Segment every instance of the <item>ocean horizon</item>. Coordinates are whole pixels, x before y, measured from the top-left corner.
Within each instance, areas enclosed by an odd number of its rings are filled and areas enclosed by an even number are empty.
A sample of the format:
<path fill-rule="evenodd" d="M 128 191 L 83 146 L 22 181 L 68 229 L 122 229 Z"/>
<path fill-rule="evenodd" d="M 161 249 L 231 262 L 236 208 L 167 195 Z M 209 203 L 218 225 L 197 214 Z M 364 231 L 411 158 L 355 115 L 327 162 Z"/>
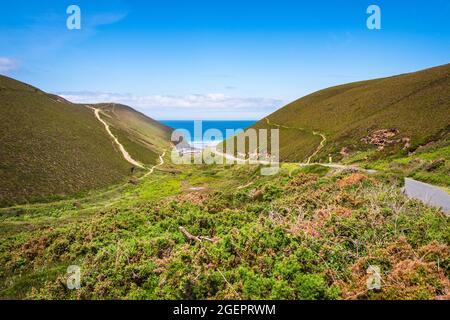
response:
<path fill-rule="evenodd" d="M 230 137 L 230 135 L 227 135 L 227 130 L 231 130 L 235 131 L 240 130 L 244 130 L 248 128 L 257 122 L 257 120 L 201 120 L 201 131 L 201 135 L 195 132 L 194 128 L 195 122 L 200 120 L 159 120 L 161 123 L 174 129 L 182 129 L 187 130 L 190 134 L 191 138 L 189 142 L 192 147 L 199 148 L 203 148 L 207 146 L 213 146 Z M 216 129 L 220 131 L 222 135 L 222 139 L 213 140 L 207 139 L 203 139 L 205 132 L 210 129 Z"/>

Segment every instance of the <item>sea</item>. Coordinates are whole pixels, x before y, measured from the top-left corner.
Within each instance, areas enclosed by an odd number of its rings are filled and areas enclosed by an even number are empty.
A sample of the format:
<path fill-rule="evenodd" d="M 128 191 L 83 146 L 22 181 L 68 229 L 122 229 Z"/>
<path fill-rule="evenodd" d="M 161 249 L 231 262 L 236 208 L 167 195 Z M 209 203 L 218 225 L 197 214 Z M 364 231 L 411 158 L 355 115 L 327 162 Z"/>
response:
<path fill-rule="evenodd" d="M 256 123 L 256 120 L 207 120 L 203 121 L 183 120 L 162 120 L 160 122 L 174 129 L 183 129 L 190 133 L 190 143 L 192 147 L 202 149 L 206 147 L 214 146 L 226 139 L 231 136 L 227 134 L 227 130 L 231 129 L 235 131 L 240 130 L 244 130 Z M 208 139 L 204 136 L 205 132 L 210 129 L 215 129 L 219 131 L 222 137 L 217 137 L 217 139 Z"/>

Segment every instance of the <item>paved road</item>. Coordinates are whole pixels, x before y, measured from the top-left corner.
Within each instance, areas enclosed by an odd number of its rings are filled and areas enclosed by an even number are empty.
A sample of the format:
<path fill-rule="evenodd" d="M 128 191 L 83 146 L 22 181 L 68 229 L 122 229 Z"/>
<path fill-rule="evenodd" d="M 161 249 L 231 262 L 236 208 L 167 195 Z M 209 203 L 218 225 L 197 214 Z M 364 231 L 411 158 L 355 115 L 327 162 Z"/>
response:
<path fill-rule="evenodd" d="M 405 178 L 405 186 L 403 190 L 407 197 L 419 200 L 428 205 L 435 207 L 441 208 L 446 214 L 450 214 L 450 195 L 445 191 L 435 186 L 414 180 L 409 178 Z M 376 173 L 376 170 L 364 169 L 360 168 L 357 166 L 347 165 L 343 165 L 335 163 L 318 163 L 316 164 L 337 169 L 351 169 L 357 171 L 362 171 L 371 174 Z M 217 150 L 213 149 L 215 153 L 230 160 L 238 161 L 238 163 L 247 163 L 248 160 L 239 159 L 233 156 L 234 155 L 225 154 Z M 299 166 L 304 166 L 315 165 L 316 163 L 310 163 L 309 161 L 305 163 L 298 163 Z M 263 164 L 270 164 L 270 162 L 257 160 L 256 163 Z M 326 141 L 326 137 L 322 138 Z"/>
<path fill-rule="evenodd" d="M 446 214 L 450 214 L 450 195 L 445 191 L 439 188 L 432 185 L 417 181 L 409 178 L 405 178 L 405 186 L 403 191 L 409 198 L 413 198 L 421 201 L 428 205 L 436 207 L 440 207 Z"/>

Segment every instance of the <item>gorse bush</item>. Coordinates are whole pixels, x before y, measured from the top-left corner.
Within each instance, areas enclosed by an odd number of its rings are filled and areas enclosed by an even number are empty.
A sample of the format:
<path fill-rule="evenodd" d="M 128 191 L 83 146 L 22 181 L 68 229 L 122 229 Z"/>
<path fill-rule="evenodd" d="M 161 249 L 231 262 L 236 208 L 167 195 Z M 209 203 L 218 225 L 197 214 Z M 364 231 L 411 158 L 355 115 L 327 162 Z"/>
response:
<path fill-rule="evenodd" d="M 182 193 L 172 190 L 173 180 L 198 181 L 195 169 L 189 177 L 156 176 L 158 188 L 172 191 L 159 190 L 152 199 L 129 198 L 103 209 L 94 206 L 87 209 L 72 207 L 71 211 L 50 219 L 37 216 L 38 225 L 34 230 L 6 229 L 10 218 L 3 217 L 3 237 L 0 245 L 1 281 L 1 297 L 44 299 L 344 299 L 423 299 L 448 297 L 450 227 L 448 218 L 441 212 L 405 198 L 396 186 L 385 182 L 387 178 L 380 176 L 361 177 L 351 173 L 331 174 L 318 170 L 314 173 L 306 173 L 302 170 L 290 176 L 260 177 L 244 188 L 238 188 L 243 180 L 221 180 L 221 185 L 212 175 L 206 180 L 211 190 Z M 66 289 L 66 267 L 74 264 L 81 267 L 81 289 L 73 291 Z M 367 289 L 367 268 L 372 265 L 380 266 L 383 289 L 375 292 Z M 180 230 L 180 226 L 192 235 L 210 239 L 202 241 L 189 240 Z M 130 188 L 143 189 L 156 185 L 144 183 Z M 16 216 L 16 223 L 27 223 Z M 165 192 L 173 192 L 168 198 Z M 231 170 L 254 170 L 237 168 Z"/>

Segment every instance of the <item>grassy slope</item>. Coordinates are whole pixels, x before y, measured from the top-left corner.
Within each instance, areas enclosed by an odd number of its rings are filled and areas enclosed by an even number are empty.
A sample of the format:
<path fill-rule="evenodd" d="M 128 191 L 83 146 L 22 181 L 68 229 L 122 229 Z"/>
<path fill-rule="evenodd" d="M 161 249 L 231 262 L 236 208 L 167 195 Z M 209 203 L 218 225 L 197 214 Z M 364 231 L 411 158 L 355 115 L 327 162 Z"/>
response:
<path fill-rule="evenodd" d="M 0 119 L 1 123 L 0 142 L 1 149 L 0 158 L 0 182 L 2 186 L 0 194 L 0 207 L 28 201 L 43 201 L 93 189 L 119 182 L 130 174 L 130 164 L 125 161 L 117 147 L 107 134 L 102 124 L 95 118 L 93 111 L 81 105 L 74 105 L 57 96 L 47 94 L 35 88 L 6 77 L 0 77 Z M 128 124 L 124 123 L 117 131 L 126 134 L 124 129 Z M 154 141 L 165 138 L 161 133 Z M 158 132 L 165 131 L 155 124 Z M 150 150 L 152 155 L 157 149 L 156 147 Z M 148 161 L 155 160 L 153 155 Z M 127 114 L 133 114 L 130 109 Z M 140 126 L 146 122 L 141 121 Z"/>
<path fill-rule="evenodd" d="M 102 104 L 95 106 L 102 110 L 102 118 L 111 126 L 113 134 L 115 134 L 133 158 L 143 163 L 148 165 L 157 163 L 160 155 L 164 150 L 170 148 L 170 138 L 172 129 L 142 114 L 127 106 L 116 104 Z"/>
<path fill-rule="evenodd" d="M 97 192 L 76 202 L 66 200 L 55 203 L 0 210 L 0 298 L 96 299 L 208 299 L 221 298 L 244 299 L 373 299 L 418 299 L 449 298 L 450 242 L 449 218 L 440 211 L 405 197 L 400 191 L 401 181 L 390 175 L 381 174 L 368 177 L 358 174 L 331 171 L 326 167 L 312 166 L 300 169 L 294 164 L 285 165 L 278 176 L 263 177 L 256 166 L 171 166 L 167 165 L 136 185 L 128 185 Z M 64 286 L 67 277 L 66 267 L 75 264 L 80 265 L 82 272 L 82 289 L 68 292 Z M 368 265 L 380 266 L 383 281 L 381 291 L 368 291 L 366 283 Z M 189 242 L 179 230 L 183 226 L 192 234 L 210 237 L 214 242 Z M 312 148 L 299 145 L 287 151 L 291 157 L 304 157 L 298 150 Z M 422 157 L 431 157 L 432 149 L 425 149 Z M 317 144 L 318 137 L 311 135 L 310 146 Z M 297 136 L 294 129 L 287 129 L 293 137 Z M 439 158 L 443 147 L 437 144 Z M 305 130 L 318 129 L 308 126 Z"/>
<path fill-rule="evenodd" d="M 358 152 L 342 160 L 346 164 L 357 164 L 364 167 L 381 171 L 389 172 L 403 176 L 407 176 L 425 182 L 444 187 L 450 194 L 450 144 L 448 139 L 443 139 L 419 148 L 412 153 L 405 155 L 394 155 L 388 156 L 382 159 L 375 160 L 369 159 L 376 151 L 373 150 L 364 152 Z"/>
<path fill-rule="evenodd" d="M 286 129 L 281 128 L 281 136 L 291 136 L 290 141 L 281 147 L 281 155 L 283 159 L 302 161 L 315 150 L 314 141 L 319 138 L 311 134 L 314 130 L 323 133 L 327 136 L 327 142 L 325 146 L 317 156 L 315 160 L 325 160 L 331 153 L 336 160 L 340 158 L 339 152 L 344 146 L 353 151 L 370 150 L 370 146 L 364 144 L 359 140 L 378 129 L 397 128 L 400 132 L 396 138 L 407 137 L 411 138 L 411 150 L 436 138 L 441 134 L 449 131 L 450 117 L 450 64 L 438 67 L 414 73 L 387 78 L 353 83 L 322 90 L 300 99 L 277 111 L 268 117 L 271 123 L 306 129 L 310 133 L 297 138 Z M 377 157 L 384 157 L 388 152 L 400 153 L 399 147 L 373 155 Z M 254 127 L 268 127 L 265 118 Z"/>
<path fill-rule="evenodd" d="M 15 212 L 0 211 L 0 298 L 115 299 L 207 299 L 222 298 L 245 299 L 358 299 L 425 299 L 449 296 L 449 219 L 436 209 L 431 209 L 402 195 L 396 181 L 387 176 L 362 177 L 354 174 L 332 172 L 322 167 L 309 167 L 302 169 L 289 164 L 277 176 L 261 177 L 257 167 L 186 166 L 173 168 L 180 170 L 176 175 L 159 170 L 136 186 L 130 185 L 81 202 L 78 208 L 68 201 L 45 206 L 27 207 Z M 66 267 L 75 264 L 80 265 L 82 272 L 82 288 L 77 291 L 65 290 Z M 368 265 L 380 266 L 383 279 L 381 292 L 368 291 L 366 285 Z M 191 234 L 212 237 L 216 242 L 189 242 L 178 229 L 184 226 Z M 199 191 L 192 191 L 191 187 L 204 187 Z"/>

